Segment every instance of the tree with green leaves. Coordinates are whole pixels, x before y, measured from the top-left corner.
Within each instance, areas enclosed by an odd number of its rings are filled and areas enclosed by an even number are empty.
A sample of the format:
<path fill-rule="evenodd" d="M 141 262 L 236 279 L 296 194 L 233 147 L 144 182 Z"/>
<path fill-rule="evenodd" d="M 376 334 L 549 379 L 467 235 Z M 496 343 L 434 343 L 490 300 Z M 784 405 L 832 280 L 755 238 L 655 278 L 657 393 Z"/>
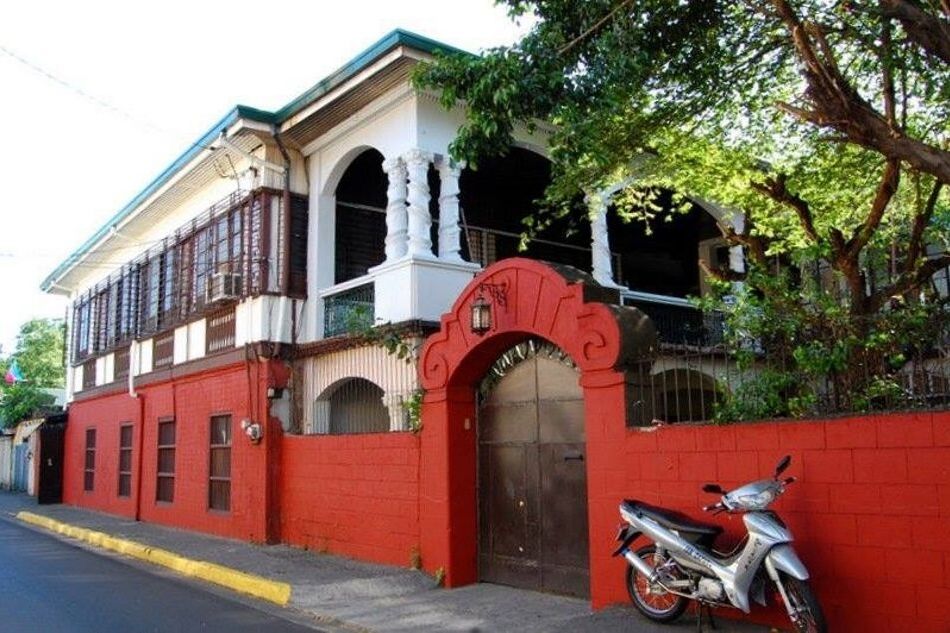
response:
<path fill-rule="evenodd" d="M 65 324 L 62 319 L 33 319 L 23 324 L 19 330 L 15 352 L 8 357 L 0 359 L 0 371 L 5 377 L 14 359 L 24 380 L 10 384 L 4 381 L 0 387 L 0 418 L 5 426 L 13 426 L 23 420 L 48 410 L 55 400 L 45 389 L 63 387 L 65 373 L 63 349 Z"/>
<path fill-rule="evenodd" d="M 945 0 L 693 0 L 686 2 L 659 0 L 507 0 L 512 18 L 532 16 L 536 25 L 519 43 L 473 56 L 442 56 L 417 72 L 417 86 L 437 90 L 446 108 L 464 101 L 467 117 L 450 151 L 476 167 L 480 156 L 507 152 L 516 125 L 552 124 L 553 181 L 544 201 L 548 216 L 583 216 L 582 195 L 630 179 L 631 183 L 615 201 L 616 211 L 629 220 L 653 222 L 669 211 L 656 205 L 657 193 L 672 190 L 683 200 L 714 204 L 742 218 L 722 225 L 724 239 L 745 249 L 746 270 L 706 270 L 732 301 L 708 306 L 727 311 L 736 354 L 748 355 L 750 336 L 784 362 L 764 407 L 728 413 L 737 418 L 813 411 L 819 383 L 828 381 L 857 408 L 872 408 L 886 395 L 900 395 L 900 372 L 914 353 L 929 353 L 945 334 L 948 305 L 933 276 L 950 266 L 950 4 Z"/>

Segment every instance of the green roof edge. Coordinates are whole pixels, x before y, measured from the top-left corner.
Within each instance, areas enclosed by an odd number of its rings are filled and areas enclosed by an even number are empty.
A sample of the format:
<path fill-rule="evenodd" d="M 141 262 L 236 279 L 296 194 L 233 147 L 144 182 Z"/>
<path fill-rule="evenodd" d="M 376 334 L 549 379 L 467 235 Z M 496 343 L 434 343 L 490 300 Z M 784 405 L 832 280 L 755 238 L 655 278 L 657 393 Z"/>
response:
<path fill-rule="evenodd" d="M 46 292 L 50 291 L 62 275 L 83 256 L 115 226 L 127 218 L 146 199 L 166 183 L 186 164 L 237 120 L 243 118 L 273 125 L 286 121 L 312 101 L 329 92 L 361 71 L 374 61 L 393 48 L 403 45 L 432 55 L 439 51 L 449 54 L 472 55 L 466 51 L 402 29 L 395 29 L 309 89 L 275 112 L 271 112 L 243 105 L 237 105 L 185 151 L 77 249 L 62 262 L 41 282 L 40 289 Z"/>

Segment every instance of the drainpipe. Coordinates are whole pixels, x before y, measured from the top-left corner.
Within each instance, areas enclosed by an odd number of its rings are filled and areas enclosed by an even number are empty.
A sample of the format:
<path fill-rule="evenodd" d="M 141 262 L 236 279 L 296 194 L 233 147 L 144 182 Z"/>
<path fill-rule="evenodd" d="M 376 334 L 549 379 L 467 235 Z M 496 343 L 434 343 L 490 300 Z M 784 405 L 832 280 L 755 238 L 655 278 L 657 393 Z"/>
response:
<path fill-rule="evenodd" d="M 289 289 L 289 252 L 290 230 L 290 181 L 291 159 L 281 139 L 276 123 L 274 126 L 273 137 L 284 160 L 285 166 L 284 172 L 282 220 L 282 240 L 284 247 L 280 288 L 281 294 L 286 295 Z"/>
<path fill-rule="evenodd" d="M 281 242 L 283 246 L 283 251 L 281 259 L 281 273 L 279 283 L 279 293 L 281 297 L 281 302 L 278 314 L 278 323 L 282 325 L 286 317 L 285 311 L 286 297 L 289 292 L 290 241 L 291 237 L 290 224 L 291 219 L 290 202 L 290 194 L 291 160 L 289 154 L 280 137 L 278 126 L 274 124 L 272 135 L 284 161 L 283 184 L 281 218 Z M 274 346 L 274 356 L 279 357 L 282 345 L 279 340 Z"/>
<path fill-rule="evenodd" d="M 137 400 L 139 405 L 138 420 L 137 446 L 136 451 L 137 457 L 135 505 L 134 520 L 141 521 L 142 466 L 144 459 L 143 451 L 144 447 L 144 396 L 136 391 L 134 383 L 134 369 L 138 366 L 140 353 L 140 343 L 133 339 L 130 344 L 129 355 L 128 388 L 128 395 L 132 398 Z"/>

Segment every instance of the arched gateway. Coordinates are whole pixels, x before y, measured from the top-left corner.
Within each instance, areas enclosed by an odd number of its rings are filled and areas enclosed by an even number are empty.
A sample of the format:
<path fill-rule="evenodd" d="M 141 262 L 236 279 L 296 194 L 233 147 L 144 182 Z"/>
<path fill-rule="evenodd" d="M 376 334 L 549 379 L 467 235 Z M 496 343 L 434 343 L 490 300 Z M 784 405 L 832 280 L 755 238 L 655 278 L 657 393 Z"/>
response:
<path fill-rule="evenodd" d="M 444 571 L 446 586 L 459 586 L 483 579 L 578 594 L 578 577 L 558 586 L 553 564 L 544 583 L 524 571 L 538 561 L 570 560 L 575 567 L 589 559 L 590 593 L 597 603 L 598 585 L 608 570 L 611 539 L 616 522 L 616 503 L 623 495 L 624 481 L 614 474 L 624 458 L 622 446 L 628 420 L 639 424 L 637 376 L 649 376 L 636 365 L 647 358 L 656 338 L 651 322 L 637 309 L 619 306 L 616 291 L 601 287 L 591 277 L 575 269 L 515 257 L 495 264 L 476 277 L 461 293 L 449 313 L 442 316 L 440 330 L 425 342 L 419 366 L 421 384 L 425 392 L 422 411 L 422 450 L 420 516 L 423 565 L 431 572 Z M 538 456 L 545 450 L 557 452 L 558 461 L 549 456 L 547 476 L 574 478 L 579 455 L 586 467 L 586 507 L 558 508 L 553 512 L 586 513 L 586 526 L 590 535 L 588 552 L 558 557 L 556 535 L 532 536 L 529 544 L 512 543 L 498 558 L 486 543 L 486 521 L 479 522 L 479 506 L 483 515 L 493 501 L 478 496 L 490 493 L 491 478 L 478 477 L 480 454 L 484 470 L 492 449 L 478 431 L 490 433 L 500 422 L 483 420 L 479 430 L 476 390 L 488 372 L 505 352 L 528 340 L 542 340 L 564 353 L 575 367 L 582 400 L 576 404 L 583 426 L 578 441 L 577 428 L 568 441 L 544 450 L 539 441 L 546 419 L 534 409 L 533 441 L 515 442 L 523 453 L 514 460 L 516 471 L 527 450 Z M 484 332 L 473 331 L 472 304 L 489 304 L 491 326 Z M 523 401 L 538 404 L 543 397 L 536 366 L 533 384 L 525 380 Z M 495 504 L 515 503 L 504 511 L 518 512 L 519 494 L 504 495 L 496 486 Z M 502 409 L 520 398 L 502 395 L 494 401 Z M 499 577 L 498 564 L 513 563 L 513 575 Z M 540 547 L 538 552 L 518 552 L 516 548 Z M 565 380 L 563 372 L 551 371 L 550 376 Z M 572 531 L 565 529 L 564 538 L 578 538 Z M 565 386 L 565 395 L 578 393 Z M 558 529 L 551 520 L 548 532 Z M 513 540 L 529 538 L 525 533 Z"/>

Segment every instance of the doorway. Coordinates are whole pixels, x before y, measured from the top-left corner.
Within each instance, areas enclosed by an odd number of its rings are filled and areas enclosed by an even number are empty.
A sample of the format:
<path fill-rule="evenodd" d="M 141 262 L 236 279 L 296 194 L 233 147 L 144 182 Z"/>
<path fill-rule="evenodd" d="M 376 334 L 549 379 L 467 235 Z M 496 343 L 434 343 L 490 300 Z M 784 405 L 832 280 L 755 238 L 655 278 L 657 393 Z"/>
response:
<path fill-rule="evenodd" d="M 529 589 L 581 597 L 589 597 L 589 552 L 586 453 L 583 392 L 578 381 L 580 374 L 569 357 L 561 349 L 545 341 L 533 338 L 508 350 L 494 364 L 482 382 L 478 421 L 478 517 L 479 529 L 478 566 L 479 580 Z"/>

